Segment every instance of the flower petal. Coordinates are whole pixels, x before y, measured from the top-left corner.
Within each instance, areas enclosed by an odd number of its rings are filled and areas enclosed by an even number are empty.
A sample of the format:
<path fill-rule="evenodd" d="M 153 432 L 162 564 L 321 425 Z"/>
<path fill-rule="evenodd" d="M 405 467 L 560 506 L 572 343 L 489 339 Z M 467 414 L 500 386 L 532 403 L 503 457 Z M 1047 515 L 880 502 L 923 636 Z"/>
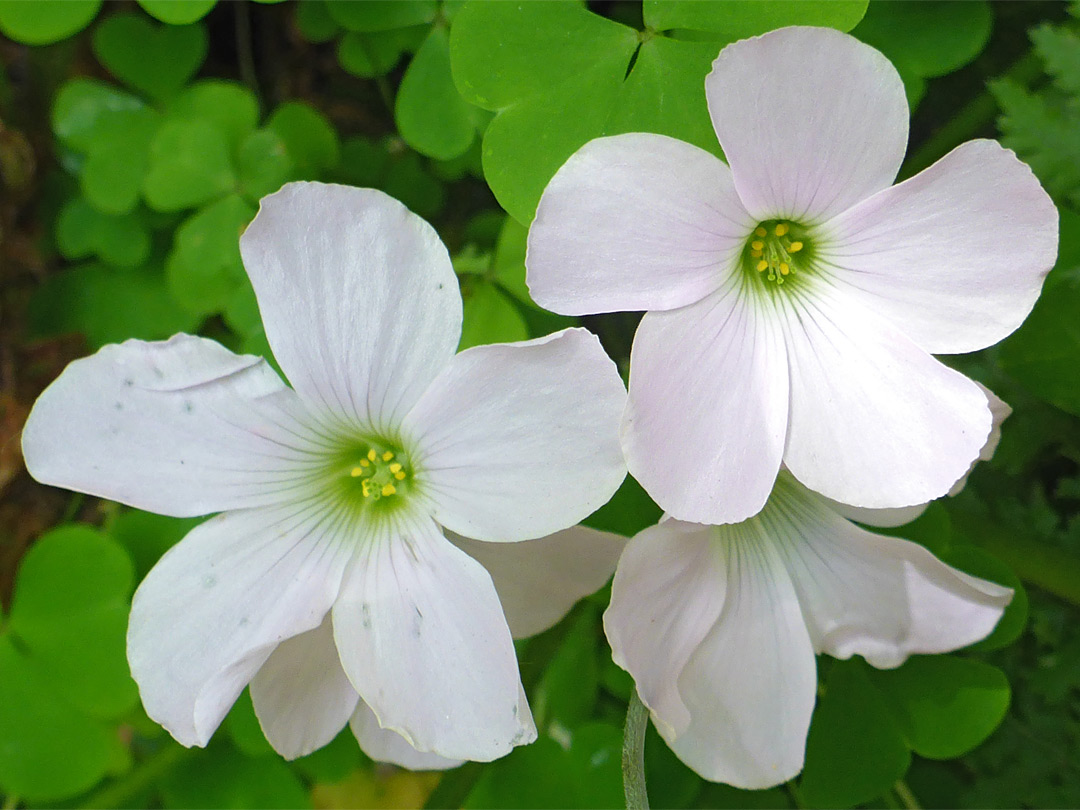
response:
<path fill-rule="evenodd" d="M 449 256 L 434 229 L 396 200 L 380 191 L 317 183 L 291 183 L 261 201 L 259 213 L 240 240 L 241 252 L 255 290 L 269 343 L 288 379 L 304 399 L 351 424 L 357 421 L 381 433 L 395 426 L 452 356 L 460 337 L 461 299 Z"/>
<path fill-rule="evenodd" d="M 612 575 L 627 540 L 621 536 L 581 526 L 576 526 L 539 539 L 516 543 L 483 542 L 449 534 L 450 541 L 483 565 L 491 576 L 513 637 L 524 638 L 544 631 L 560 620 L 577 601 L 601 588 Z"/>
<path fill-rule="evenodd" d="M 627 310 L 664 310 L 696 302 L 721 285 L 729 275 L 755 223 L 741 205 L 727 165 L 706 151 L 676 139 L 656 134 L 632 133 L 592 140 L 576 152 L 547 184 L 530 229 L 526 262 L 530 291 L 535 301 L 550 310 L 571 315 Z"/>
<path fill-rule="evenodd" d="M 874 316 L 846 295 L 822 282 L 796 291 L 799 295 L 775 297 L 786 309 L 784 318 L 791 376 L 791 414 L 784 464 L 805 486 L 832 499 L 859 507 L 888 508 L 924 503 L 945 494 L 975 461 L 989 434 L 992 420 L 985 395 L 975 383 L 944 365 L 919 348 L 888 321 Z"/>
<path fill-rule="evenodd" d="M 923 547 L 908 541 L 870 533 L 841 518 L 821 499 L 784 474 L 760 520 L 782 556 L 796 588 L 816 651 L 845 659 L 857 653 L 879 669 L 900 666 L 910 654 L 949 652 L 980 640 L 992 631 L 1012 597 L 1012 590 L 966 574 L 943 563 Z"/>
<path fill-rule="evenodd" d="M 353 714 L 359 698 L 342 668 L 334 641 L 329 612 L 318 627 L 285 640 L 272 653 L 250 682 L 250 691 L 256 715 L 267 739 L 275 750 L 288 760 L 304 756 L 332 741 Z"/>
<path fill-rule="evenodd" d="M 417 750 L 450 758 L 490 761 L 535 738 L 535 727 L 523 695 L 512 641 L 490 577 L 481 565 L 448 542 L 429 518 L 412 516 L 386 526 L 378 538 L 367 545 L 351 569 L 333 612 L 334 635 L 346 673 L 383 728 L 398 732 Z"/>
<path fill-rule="evenodd" d="M 1002 423 L 1012 414 L 1012 408 L 987 388 L 980 383 L 976 382 L 987 398 L 992 417 L 992 425 L 990 433 L 977 459 L 970 466 L 968 470 L 953 486 L 948 493 L 951 497 L 957 495 L 966 485 L 968 477 L 980 461 L 988 461 L 992 459 L 1000 442 Z"/>
<path fill-rule="evenodd" d="M 612 649 L 614 662 L 633 676 L 643 702 L 651 709 L 656 726 L 663 729 L 666 737 L 677 735 L 688 729 L 692 719 L 678 687 L 678 677 L 720 616 L 726 593 L 726 572 L 722 556 L 716 552 L 712 536 L 705 527 L 670 519 L 642 531 L 629 541 L 617 567 L 610 604 L 604 615 L 604 628 Z"/>
<path fill-rule="evenodd" d="M 891 184 L 903 160 L 908 134 L 908 108 L 902 82 L 895 68 L 880 52 L 848 35 L 827 28 L 789 27 L 728 45 L 720 52 L 705 83 L 710 116 L 734 176 L 735 185 L 746 210 L 759 219 L 786 218 L 809 224 L 820 223 Z"/>
<path fill-rule="evenodd" d="M 662 508 L 678 519 L 715 524 L 741 521 L 756 513 L 765 503 L 780 465 L 787 427 L 788 377 L 782 335 L 769 312 L 736 283 L 696 304 L 670 312 L 646 313 L 639 327 L 632 348 L 629 397 L 621 439 L 630 471 Z"/>
<path fill-rule="evenodd" d="M 242 690 L 281 642 L 318 626 L 336 598 L 351 549 L 342 539 L 352 526 L 317 505 L 290 505 L 277 508 L 226 512 L 196 527 L 151 570 L 134 595 L 127 637 L 129 663 L 146 711 L 184 745 L 205 745 Z"/>
<path fill-rule="evenodd" d="M 445 527 L 465 536 L 494 541 L 514 541 L 544 536 L 573 525 L 608 501 L 626 475 L 616 430 L 626 394 L 613 362 L 607 357 L 595 336 L 583 329 L 569 329 L 540 339 L 521 343 L 477 346 L 458 354 L 408 416 L 401 432 L 415 449 L 417 480 L 431 500 L 434 518 Z"/>
<path fill-rule="evenodd" d="M 878 509 L 862 508 L 823 498 L 828 503 L 829 507 L 846 519 L 874 527 L 889 528 L 905 525 L 919 518 L 929 505 L 929 502 L 905 507 Z"/>
<path fill-rule="evenodd" d="M 932 354 L 968 352 L 990 346 L 1013 332 L 1031 311 L 1058 253 L 1058 216 L 1056 208 L 1027 165 L 994 141 L 978 140 L 962 144 L 925 171 L 854 206 L 825 225 L 820 261 L 833 266 L 838 283 L 848 284 L 868 308 L 889 318 L 920 346 Z"/>
<path fill-rule="evenodd" d="M 351 728 L 361 748 L 368 757 L 377 762 L 386 762 L 415 771 L 444 770 L 456 767 L 464 761 L 449 759 L 436 754 L 419 752 L 408 743 L 404 737 L 392 730 L 380 727 L 377 719 L 366 703 L 360 701 L 349 722 Z"/>
<path fill-rule="evenodd" d="M 801 769 L 817 684 L 814 655 L 795 591 L 779 556 L 754 520 L 732 526 L 708 527 L 669 520 L 634 537 L 620 563 L 604 623 L 616 662 L 633 674 L 643 701 L 650 709 L 658 730 L 681 760 L 707 779 L 753 789 L 768 787 L 790 779 Z"/>
<path fill-rule="evenodd" d="M 164 342 L 129 341 L 103 347 L 97 354 L 72 362 L 38 399 L 23 430 L 22 445 L 27 468 L 36 480 L 173 516 L 195 516 L 222 510 L 276 504 L 303 485 L 313 455 L 324 444 L 297 398 L 261 358 L 234 355 L 212 340 L 180 334 Z"/>

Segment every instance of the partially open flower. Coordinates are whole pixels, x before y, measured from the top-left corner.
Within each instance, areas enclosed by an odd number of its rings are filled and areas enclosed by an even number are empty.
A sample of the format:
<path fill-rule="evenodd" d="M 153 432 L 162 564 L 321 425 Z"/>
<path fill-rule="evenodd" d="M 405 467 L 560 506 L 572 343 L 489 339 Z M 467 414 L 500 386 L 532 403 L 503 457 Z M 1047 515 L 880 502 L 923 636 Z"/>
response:
<path fill-rule="evenodd" d="M 1012 590 L 955 570 L 915 543 L 866 531 L 840 516 L 825 500 L 782 471 L 764 509 L 757 516 L 736 525 L 708 526 L 668 519 L 632 538 L 619 562 L 604 623 L 616 663 L 630 672 L 660 734 L 685 763 L 706 778 L 745 788 L 763 788 L 789 780 L 802 769 L 807 735 L 818 689 L 815 652 L 845 659 L 858 654 L 878 668 L 898 667 L 911 654 L 947 652 L 978 641 L 992 631 L 1012 596 Z"/>
<path fill-rule="evenodd" d="M 72 363 L 38 400 L 22 435 L 27 468 L 38 480 L 178 517 L 224 512 L 200 525 L 162 558 L 134 594 L 127 654 L 147 712 L 185 745 L 204 745 L 249 681 L 256 711 L 271 742 L 286 756 L 299 756 L 331 740 L 350 717 L 363 734 L 385 731 L 395 745 L 442 758 L 490 760 L 535 737 L 503 608 L 487 568 L 444 536 L 443 528 L 480 540 L 510 542 L 541 537 L 572 526 L 607 500 L 626 474 L 616 433 L 626 394 L 613 364 L 590 333 L 574 328 L 531 342 L 476 347 L 455 355 L 461 327 L 461 299 L 448 254 L 431 226 L 379 191 L 298 182 L 267 198 L 240 243 L 271 346 L 292 389 L 260 358 L 235 355 L 210 339 L 181 335 L 160 343 L 129 341 Z M 620 545 L 607 540 L 581 547 L 573 558 L 582 570 L 542 613 L 548 623 L 609 574 Z M 290 686 L 317 677 L 321 686 L 301 694 Z M 565 541 L 551 552 L 566 555 Z"/>
<path fill-rule="evenodd" d="M 593 140 L 571 157 L 545 189 L 528 239 L 528 282 L 537 303 L 565 314 L 647 309 L 634 340 L 622 441 L 630 470 L 663 508 L 679 519 L 716 524 L 742 521 L 763 508 L 782 463 L 805 486 L 841 502 L 868 508 L 904 507 L 945 495 L 976 459 L 991 430 L 991 412 L 979 386 L 930 356 L 976 350 L 1008 336 L 1030 312 L 1057 252 L 1057 211 L 1027 166 L 992 140 L 966 142 L 924 172 L 891 188 L 905 151 L 909 116 L 903 86 L 893 66 L 875 49 L 832 29 L 793 27 L 735 43 L 722 50 L 704 87 L 714 126 L 730 166 L 695 146 L 657 134 L 629 134 Z"/>

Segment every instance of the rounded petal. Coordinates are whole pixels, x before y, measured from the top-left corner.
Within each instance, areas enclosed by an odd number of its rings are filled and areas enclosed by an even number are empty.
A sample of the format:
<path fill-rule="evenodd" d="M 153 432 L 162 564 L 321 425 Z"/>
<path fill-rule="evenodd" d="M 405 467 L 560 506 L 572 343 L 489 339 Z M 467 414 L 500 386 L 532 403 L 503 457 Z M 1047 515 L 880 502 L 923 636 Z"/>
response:
<path fill-rule="evenodd" d="M 255 712 L 264 733 L 274 750 L 287 759 L 304 756 L 332 741 L 350 719 L 356 709 L 359 697 L 343 671 L 334 641 L 330 613 L 318 627 L 288 639 L 279 644 L 250 682 L 250 692 Z"/>
<path fill-rule="evenodd" d="M 1012 597 L 1013 590 L 970 576 L 943 563 L 923 547 L 909 541 L 869 533 L 840 517 L 820 498 L 787 476 L 782 476 L 774 495 L 759 520 L 783 558 L 796 588 L 816 651 L 845 659 L 857 654 L 879 668 L 898 667 L 909 655 L 948 652 L 979 641 L 992 631 Z"/>
<path fill-rule="evenodd" d="M 180 543 L 168 551 L 146 577 L 134 595 L 127 637 L 129 663 L 147 713 L 184 745 L 205 745 L 243 689 L 282 641 L 318 627 L 335 600 L 352 547 L 345 536 L 352 527 L 346 516 L 332 513 L 315 504 L 224 513 L 196 527 Z"/>
<path fill-rule="evenodd" d="M 416 771 L 445 770 L 459 766 L 464 761 L 445 758 L 435 754 L 418 752 L 398 732 L 380 727 L 377 719 L 371 709 L 361 700 L 349 721 L 350 726 L 361 748 L 368 757 L 377 762 L 385 762 Z"/>
<path fill-rule="evenodd" d="M 535 219 L 530 228 L 526 262 L 530 291 L 535 301 L 551 311 L 572 315 L 625 310 L 664 310 L 693 303 L 724 284 L 755 224 L 738 199 L 728 167 L 714 156 L 693 145 L 659 134 L 631 133 L 592 140 L 576 152 L 550 181 L 540 200 Z"/>
<path fill-rule="evenodd" d="M 352 567 L 333 611 L 334 634 L 345 672 L 382 727 L 398 733 L 418 751 L 455 759 L 492 760 L 536 738 L 536 730 L 522 692 L 512 640 L 490 577 L 480 564 L 448 542 L 429 518 L 415 516 L 384 527 L 383 534 L 365 546 Z"/>
<path fill-rule="evenodd" d="M 995 453 L 1001 438 L 1001 428 L 1003 421 L 1013 413 L 1011 407 L 983 385 L 976 382 L 987 398 L 992 417 L 992 425 L 990 433 L 976 461 L 972 463 L 967 472 L 953 486 L 947 493 L 951 496 L 956 496 L 963 489 L 971 472 L 980 461 L 989 461 Z"/>
<path fill-rule="evenodd" d="M 37 400 L 23 431 L 22 448 L 28 471 L 39 481 L 173 516 L 195 516 L 223 510 L 276 504 L 303 488 L 312 459 L 325 444 L 296 397 L 261 358 L 235 355 L 212 340 L 180 334 L 164 342 L 129 341 L 104 347 L 93 356 L 73 361 Z"/>
<path fill-rule="evenodd" d="M 794 296 L 776 296 L 783 306 L 791 377 L 791 405 L 790 426 L 784 457 L 785 466 L 806 486 L 836 501 L 860 507 L 888 508 L 921 504 L 945 494 L 977 458 L 991 430 L 991 416 L 985 395 L 974 382 L 944 365 L 919 348 L 887 320 L 878 318 L 838 291 L 821 283 Z"/>
<path fill-rule="evenodd" d="M 696 304 L 679 310 L 645 314 L 635 336 L 631 358 L 629 397 L 622 430 L 622 442 L 629 470 L 661 507 L 677 519 L 713 524 L 737 522 L 752 516 L 764 505 L 779 469 L 788 422 L 788 375 L 782 333 L 771 312 L 736 284 Z"/>
<path fill-rule="evenodd" d="M 654 722 L 669 738 L 685 731 L 693 720 L 678 687 L 679 675 L 720 616 L 726 593 L 726 571 L 723 558 L 716 549 L 708 528 L 671 519 L 642 531 L 629 541 L 617 567 L 610 604 L 604 615 L 604 627 L 616 663 L 634 677 L 639 695 L 652 712 Z"/>
<path fill-rule="evenodd" d="M 1030 313 L 1058 253 L 1058 211 L 1027 165 L 994 141 L 980 140 L 962 144 L 925 171 L 854 206 L 823 226 L 821 261 L 832 267 L 837 283 L 847 285 L 868 308 L 889 318 L 922 348 L 931 353 L 959 353 L 985 348 L 1012 333 Z"/>
<path fill-rule="evenodd" d="M 416 457 L 416 480 L 431 501 L 435 519 L 450 530 L 469 537 L 493 541 L 514 541 L 544 536 L 573 525 L 608 501 L 625 477 L 626 470 L 618 442 L 618 421 L 625 404 L 625 391 L 614 364 L 604 352 L 595 336 L 579 327 L 528 342 L 478 346 L 459 353 L 407 417 L 402 432 Z"/>
<path fill-rule="evenodd" d="M 878 51 L 851 36 L 827 28 L 789 27 L 728 45 L 720 52 L 704 85 L 711 118 L 734 177 L 735 186 L 746 209 L 759 220 L 783 218 L 810 224 L 823 222 L 892 183 L 903 159 L 907 141 L 909 113 L 902 81 L 892 64 Z"/>
<path fill-rule="evenodd" d="M 241 253 L 256 294 L 270 347 L 293 386 L 305 400 L 350 424 L 359 423 L 380 433 L 392 429 L 453 355 L 461 333 L 461 298 L 448 253 L 433 228 L 396 200 L 377 190 L 308 182 L 291 183 L 261 201 L 259 213 L 240 239 Z"/>
<path fill-rule="evenodd" d="M 910 506 L 884 509 L 875 509 L 856 507 L 829 499 L 823 498 L 831 508 L 846 519 L 874 527 L 889 528 L 905 525 L 920 517 L 929 505 L 929 502 Z"/>
<path fill-rule="evenodd" d="M 601 588 L 612 575 L 626 542 L 622 536 L 581 526 L 576 526 L 539 539 L 516 543 L 483 542 L 449 534 L 450 541 L 483 565 L 491 575 L 513 638 L 524 638 L 544 631 L 559 621 L 577 601 Z"/>
<path fill-rule="evenodd" d="M 683 762 L 708 779 L 751 789 L 765 788 L 790 779 L 801 770 L 817 685 L 814 655 L 794 588 L 781 560 L 755 520 L 732 526 L 709 527 L 669 520 L 638 535 L 630 543 L 617 572 L 605 624 L 616 662 L 631 673 L 660 733 Z"/>

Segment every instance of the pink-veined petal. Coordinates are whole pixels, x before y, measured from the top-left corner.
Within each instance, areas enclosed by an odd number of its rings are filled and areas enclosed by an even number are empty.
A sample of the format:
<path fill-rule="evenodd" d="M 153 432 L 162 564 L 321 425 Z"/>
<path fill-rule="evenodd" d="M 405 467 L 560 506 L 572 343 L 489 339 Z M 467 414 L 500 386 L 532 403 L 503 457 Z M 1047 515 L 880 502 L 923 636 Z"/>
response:
<path fill-rule="evenodd" d="M 978 140 L 961 145 L 917 176 L 868 198 L 824 225 L 820 259 L 868 308 L 887 317 L 928 353 L 960 353 L 984 348 L 1011 334 L 1031 311 L 1058 253 L 1058 211 L 1027 165 L 994 141 Z"/>
<path fill-rule="evenodd" d="M 639 326 L 632 348 L 628 405 L 622 426 L 622 442 L 629 470 L 660 506 L 677 519 L 713 524 L 737 522 L 752 516 L 764 505 L 779 469 L 788 422 L 788 374 L 782 335 L 772 312 L 736 283 L 694 305 L 669 312 L 647 313 Z"/>
<path fill-rule="evenodd" d="M 384 526 L 379 536 L 364 547 L 353 564 L 333 610 L 334 635 L 346 674 L 383 728 L 397 732 L 418 751 L 454 759 L 493 760 L 536 738 L 536 730 L 522 694 L 513 643 L 491 579 L 481 565 L 447 541 L 429 517 L 405 516 Z"/>
<path fill-rule="evenodd" d="M 595 336 L 577 327 L 524 343 L 477 346 L 458 354 L 406 418 L 402 433 L 415 452 L 417 484 L 431 501 L 435 520 L 458 534 L 488 541 L 513 541 L 541 537 L 573 525 L 608 501 L 626 475 L 618 440 L 618 422 L 625 403 L 625 391 L 614 364 L 604 352 Z"/>
<path fill-rule="evenodd" d="M 371 709 L 361 700 L 349 722 L 352 731 L 364 753 L 374 761 L 389 763 L 415 771 L 444 770 L 456 767 L 464 761 L 451 759 L 434 754 L 417 751 L 399 734 L 393 730 L 380 727 L 377 719 Z"/>
<path fill-rule="evenodd" d="M 795 591 L 781 560 L 755 520 L 731 526 L 709 527 L 668 520 L 633 539 L 619 566 L 604 624 L 617 662 L 632 674 L 662 736 L 685 763 L 707 779 L 753 789 L 768 787 L 790 779 L 801 769 L 817 683 L 814 655 Z"/>
<path fill-rule="evenodd" d="M 318 627 L 283 641 L 271 654 L 250 682 L 250 692 L 256 714 L 265 736 L 275 750 L 288 760 L 304 756 L 332 741 L 350 719 L 356 709 L 359 698 L 342 668 L 334 641 L 330 617 L 328 613 Z"/>
<path fill-rule="evenodd" d="M 820 223 L 891 184 L 901 164 L 907 143 L 909 113 L 902 81 L 894 67 L 880 52 L 848 35 L 828 28 L 789 27 L 727 45 L 720 53 L 705 84 L 710 115 L 734 177 L 734 183 L 747 210 L 760 220 L 776 218 L 793 219 L 808 224 Z"/>
<path fill-rule="evenodd" d="M 163 342 L 132 341 L 103 347 L 97 354 L 72 362 L 38 399 L 23 430 L 22 443 L 26 467 L 37 480 L 172 516 L 193 516 L 229 509 L 276 504 L 301 490 L 326 443 L 298 400 L 265 361 L 254 356 L 237 356 L 212 340 L 180 334 Z"/>
<path fill-rule="evenodd" d="M 791 414 L 784 464 L 805 486 L 836 501 L 861 507 L 888 508 L 921 504 L 945 494 L 977 458 L 991 430 L 991 416 L 985 395 L 974 382 L 939 362 L 916 345 L 887 320 L 875 316 L 850 297 L 814 278 L 809 283 L 775 299 L 783 310 L 791 379 Z"/>
<path fill-rule="evenodd" d="M 774 542 L 792 577 L 816 650 L 845 660 L 856 653 L 878 668 L 898 667 L 912 654 L 948 652 L 981 640 L 992 631 L 1012 597 L 1012 590 L 966 574 L 941 562 L 927 549 L 910 541 L 874 534 L 847 522 L 820 498 L 783 474 L 772 498 L 759 519 L 767 534 Z"/>
<path fill-rule="evenodd" d="M 147 713 L 183 744 L 204 746 L 243 689 L 282 641 L 318 627 L 337 595 L 351 551 L 352 525 L 347 515 L 331 511 L 316 503 L 222 513 L 195 528 L 156 564 L 134 594 L 127 638 L 129 663 Z"/>
<path fill-rule="evenodd" d="M 449 540 L 483 565 L 491 576 L 513 637 L 524 638 L 544 631 L 560 620 L 577 601 L 601 588 L 612 575 L 626 542 L 622 536 L 581 526 L 576 526 L 539 539 L 513 543 L 485 542 L 450 534 Z"/>
<path fill-rule="evenodd" d="M 530 232 L 526 262 L 530 292 L 536 302 L 553 311 L 574 315 L 625 310 L 660 310 L 683 306 L 699 300 L 726 282 L 755 223 L 739 202 L 728 167 L 714 156 L 693 145 L 659 134 L 632 133 L 595 139 L 578 150 L 554 176 L 543 193 Z"/>
<path fill-rule="evenodd" d="M 287 377 L 303 399 L 349 424 L 359 423 L 380 432 L 391 431 L 453 355 L 460 336 L 461 298 L 448 253 L 433 228 L 396 200 L 380 191 L 317 183 L 291 183 L 261 201 L 259 213 L 240 239 L 242 257 L 257 296 L 269 344 Z"/>

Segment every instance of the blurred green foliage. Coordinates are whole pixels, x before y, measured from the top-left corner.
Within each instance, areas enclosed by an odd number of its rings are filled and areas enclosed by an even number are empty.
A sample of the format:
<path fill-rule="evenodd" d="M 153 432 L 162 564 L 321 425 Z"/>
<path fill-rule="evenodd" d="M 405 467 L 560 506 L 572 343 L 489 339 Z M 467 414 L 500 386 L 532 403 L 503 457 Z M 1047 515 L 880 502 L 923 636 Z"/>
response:
<path fill-rule="evenodd" d="M 382 188 L 434 223 L 450 248 L 464 298 L 463 346 L 536 337 L 578 322 L 542 311 L 529 299 L 524 270 L 527 227 L 544 184 L 576 147 L 599 135 L 642 130 L 678 137 L 720 154 L 706 110 L 702 81 L 723 44 L 791 23 L 850 29 L 897 64 L 921 128 L 945 126 L 962 103 L 1000 105 L 1002 139 L 1028 161 L 1062 207 L 1062 255 L 1030 320 L 1001 347 L 955 361 L 1015 407 L 996 460 L 975 472 L 967 490 L 894 533 L 921 542 L 952 565 L 1018 589 L 1016 598 L 992 637 L 952 656 L 918 657 L 894 671 L 875 671 L 860 660 L 819 659 L 821 691 L 801 778 L 782 788 L 752 793 L 707 783 L 680 763 L 651 729 L 645 747 L 653 805 L 666 807 L 957 806 L 1080 804 L 1080 631 L 1073 606 L 1080 601 L 1080 464 L 1080 215 L 1080 33 L 1054 6 L 1033 4 L 1015 12 L 983 2 L 676 1 L 523 3 L 447 0 L 307 0 L 274 8 L 212 0 L 150 0 L 103 6 L 101 0 L 0 0 L 5 63 L 30 65 L 0 85 L 0 115 L 28 131 L 42 155 L 33 243 L 43 258 L 19 317 L 25 340 L 40 348 L 77 333 L 89 349 L 131 337 L 153 339 L 198 330 L 241 352 L 269 353 L 236 242 L 263 197 L 291 179 L 316 179 Z M 347 730 L 323 750 L 288 764 L 268 749 L 245 693 L 206 750 L 184 750 L 142 713 L 124 658 L 124 629 L 133 586 L 195 524 L 73 498 L 22 557 L 0 623 L 0 782 L 6 806 L 300 807 L 321 806 L 614 807 L 623 802 L 618 750 L 631 681 L 612 661 L 600 622 L 606 591 L 582 602 L 555 628 L 518 644 L 522 673 L 541 739 L 490 765 L 468 764 L 440 778 L 371 764 Z M 660 511 L 630 479 L 588 524 L 629 535 L 658 520 Z M 1013 77 L 982 86 L 1028 48 L 1021 29 L 1030 26 L 1033 51 L 1047 74 L 1033 83 Z M 624 370 L 634 319 L 590 320 Z M 16 110 L 12 86 L 22 81 L 44 106 L 37 121 L 29 104 Z M 0 177 L 10 184 L 13 171 L 0 147 Z M 993 135 L 983 120 L 962 135 Z M 994 22 L 1008 12 L 1020 27 Z"/>

